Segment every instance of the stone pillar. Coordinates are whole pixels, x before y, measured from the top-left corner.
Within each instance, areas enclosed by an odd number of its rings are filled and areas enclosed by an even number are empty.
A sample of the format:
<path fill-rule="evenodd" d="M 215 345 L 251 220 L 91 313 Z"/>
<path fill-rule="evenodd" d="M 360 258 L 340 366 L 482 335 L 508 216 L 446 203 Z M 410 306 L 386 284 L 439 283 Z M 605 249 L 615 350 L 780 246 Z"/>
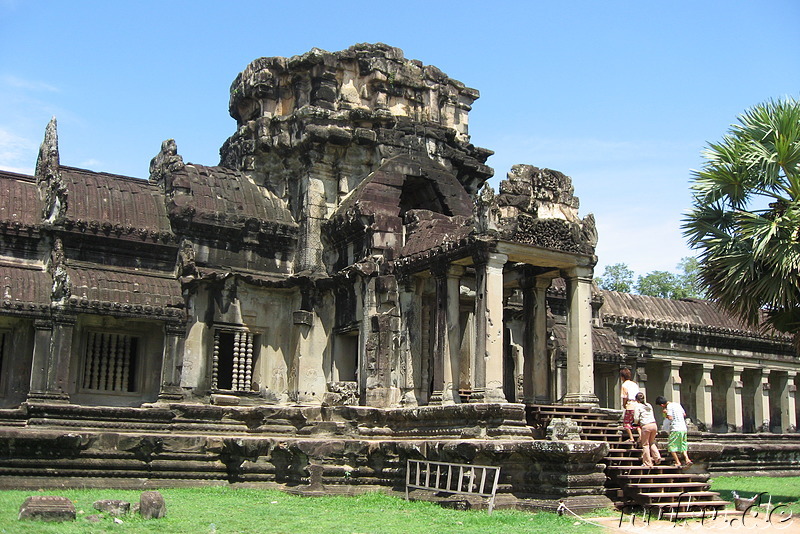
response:
<path fill-rule="evenodd" d="M 592 318 L 591 299 L 592 267 L 574 267 L 567 274 L 567 392 L 564 398 L 564 404 L 579 404 L 598 405 L 599 401 L 594 392 L 594 366 L 592 342 Z"/>
<path fill-rule="evenodd" d="M 797 414 L 798 405 L 797 396 L 797 374 L 790 372 L 788 375 L 787 384 L 789 408 L 789 417 L 790 425 L 789 432 L 798 432 L 798 426 L 800 426 L 800 421 Z"/>
<path fill-rule="evenodd" d="M 183 393 L 180 386 L 183 363 L 183 357 L 186 333 L 186 329 L 185 325 L 178 323 L 167 323 L 165 326 L 165 334 L 162 361 L 162 368 L 160 389 L 158 397 L 158 400 L 162 402 L 176 402 L 183 400 Z"/>
<path fill-rule="evenodd" d="M 328 340 L 321 327 L 320 320 L 315 311 L 307 310 L 298 310 L 293 312 L 293 321 L 296 332 L 296 343 L 292 369 L 290 374 L 294 380 L 291 387 L 296 393 L 296 402 L 300 404 L 311 405 L 321 404 L 323 395 L 326 390 L 326 386 L 322 360 Z"/>
<path fill-rule="evenodd" d="M 544 277 L 537 277 L 531 280 L 526 280 L 523 287 L 523 306 L 525 322 L 523 384 L 523 398 L 526 403 L 546 404 L 551 402 L 550 391 L 550 383 L 551 373 L 547 343 L 547 336 L 546 291 L 550 286 L 553 279 Z"/>
<path fill-rule="evenodd" d="M 27 401 L 47 400 L 45 393 L 47 389 L 47 376 L 48 362 L 50 355 L 50 346 L 52 335 L 53 325 L 51 321 L 47 320 L 34 320 L 34 327 L 35 331 L 34 336 L 32 361 L 29 391 Z"/>
<path fill-rule="evenodd" d="M 441 354 L 444 360 L 443 375 L 444 386 L 442 400 L 443 404 L 453 404 L 460 403 L 459 387 L 460 381 L 461 339 L 460 308 L 460 280 L 466 270 L 460 266 L 452 265 L 447 269 L 446 288 L 446 312 L 447 338 L 447 350 Z"/>
<path fill-rule="evenodd" d="M 796 431 L 796 426 L 795 399 L 796 389 L 795 385 L 791 383 L 788 373 L 784 372 L 780 372 L 780 378 L 779 382 L 781 389 L 777 396 L 780 403 L 781 421 L 781 425 L 780 429 L 781 433 L 788 433 Z"/>
<path fill-rule="evenodd" d="M 432 353 L 433 363 L 433 390 L 428 404 L 435 405 L 442 404 L 446 380 L 445 375 L 445 366 L 450 370 L 449 351 L 448 319 L 447 315 L 448 307 L 448 284 L 446 266 L 437 264 L 431 271 L 434 277 L 436 300 L 434 315 L 433 349 Z"/>
<path fill-rule="evenodd" d="M 666 381 L 664 387 L 664 395 L 668 401 L 680 402 L 681 396 L 681 379 L 680 374 L 681 366 L 679 363 L 671 362 L 666 362 L 667 372 Z"/>
<path fill-rule="evenodd" d="M 754 416 L 755 432 L 770 432 L 770 411 L 769 394 L 770 392 L 769 373 L 762 368 L 760 378 L 758 379 L 754 395 Z"/>
<path fill-rule="evenodd" d="M 503 267 L 507 260 L 507 255 L 496 253 L 487 253 L 476 259 L 476 293 L 475 310 L 476 332 L 475 371 L 475 386 L 472 399 L 476 402 L 507 402 L 503 392 Z"/>
<path fill-rule="evenodd" d="M 48 332 L 49 324 L 39 320 L 35 324 L 36 331 L 34 343 L 34 367 L 31 380 L 31 390 L 28 396 L 28 402 L 69 402 L 68 388 L 74 327 L 76 320 L 74 316 L 59 316 L 54 318 L 52 325 L 52 331 Z"/>
<path fill-rule="evenodd" d="M 698 385 L 696 399 L 697 404 L 696 409 L 697 419 L 696 424 L 703 423 L 708 431 L 710 432 L 713 424 L 712 401 L 712 391 L 713 383 L 711 373 L 713 369 L 713 365 L 703 364 L 700 379 Z"/>
<path fill-rule="evenodd" d="M 727 400 L 727 422 L 729 432 L 743 432 L 743 400 L 742 398 L 743 384 L 742 378 L 743 368 L 738 366 L 733 366 L 732 378 L 727 391 L 726 402 Z"/>

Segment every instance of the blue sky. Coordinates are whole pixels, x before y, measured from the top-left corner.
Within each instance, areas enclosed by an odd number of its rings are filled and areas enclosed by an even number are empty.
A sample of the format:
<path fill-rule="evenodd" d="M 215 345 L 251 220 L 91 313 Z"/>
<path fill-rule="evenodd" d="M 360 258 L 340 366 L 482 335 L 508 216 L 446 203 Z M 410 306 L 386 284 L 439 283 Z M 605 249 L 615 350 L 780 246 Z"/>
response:
<path fill-rule="evenodd" d="M 229 86 L 237 74 L 255 57 L 298 55 L 314 47 L 335 51 L 359 42 L 383 42 L 403 49 L 407 57 L 431 64 L 482 93 L 469 117 L 472 143 L 496 151 L 488 162 L 495 170 L 494 187 L 515 162 L 560 170 L 572 177 L 582 214 L 595 213 L 600 237 L 596 275 L 607 265 L 624 261 L 639 275 L 654 270 L 673 270 L 682 257 L 690 254 L 680 233 L 680 218 L 690 204 L 690 169 L 699 167 L 705 143 L 720 139 L 739 112 L 769 98 L 800 94 L 800 3 L 795 0 L 634 2 L 590 1 L 539 2 L 406 1 L 394 3 L 300 2 L 71 1 L 0 0 L 0 168 L 31 173 L 47 120 L 58 117 L 62 164 L 145 178 L 150 161 L 165 138 L 175 138 L 184 160 L 210 165 L 218 164 L 218 149 L 236 127 L 227 112 Z"/>

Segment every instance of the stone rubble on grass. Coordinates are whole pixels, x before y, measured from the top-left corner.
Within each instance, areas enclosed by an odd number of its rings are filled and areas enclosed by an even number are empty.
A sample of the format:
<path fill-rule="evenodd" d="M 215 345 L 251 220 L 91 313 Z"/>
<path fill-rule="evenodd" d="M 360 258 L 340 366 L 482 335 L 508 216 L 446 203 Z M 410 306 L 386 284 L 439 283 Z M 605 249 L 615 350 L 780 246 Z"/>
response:
<path fill-rule="evenodd" d="M 157 519 L 166 516 L 166 506 L 165 501 L 161 493 L 157 491 L 145 491 L 140 496 L 140 502 L 132 505 L 128 501 L 109 499 L 99 500 L 92 503 L 95 509 L 111 516 L 116 524 L 124 523 L 118 516 L 122 516 L 132 513 L 139 513 L 144 519 Z M 65 521 L 72 521 L 76 519 L 76 510 L 74 504 L 66 497 L 37 495 L 28 497 L 21 505 L 19 515 L 19 520 L 34 520 L 60 522 Z M 103 518 L 103 514 L 93 514 L 85 517 L 88 522 L 100 522 Z"/>

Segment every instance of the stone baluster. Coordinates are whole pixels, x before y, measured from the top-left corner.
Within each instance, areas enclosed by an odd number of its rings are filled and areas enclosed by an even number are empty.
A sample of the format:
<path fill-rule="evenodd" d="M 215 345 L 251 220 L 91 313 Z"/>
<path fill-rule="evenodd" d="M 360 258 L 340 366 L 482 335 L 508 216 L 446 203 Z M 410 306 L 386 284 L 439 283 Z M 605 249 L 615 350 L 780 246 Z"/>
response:
<path fill-rule="evenodd" d="M 84 367 L 83 384 L 83 389 L 93 389 L 93 374 L 95 366 L 95 359 L 96 353 L 94 349 L 94 343 L 96 335 L 95 333 L 89 333 L 87 337 L 86 358 Z"/>
<path fill-rule="evenodd" d="M 218 389 L 219 367 L 219 359 L 220 341 L 219 337 L 220 335 L 219 331 L 215 331 L 214 336 L 214 341 L 212 357 L 211 389 L 214 390 Z"/>
<path fill-rule="evenodd" d="M 234 336 L 233 354 L 232 373 L 232 383 L 231 390 L 239 390 L 240 373 L 242 365 L 242 341 L 243 333 L 238 331 L 237 331 Z"/>
<path fill-rule="evenodd" d="M 113 386 L 111 389 L 114 391 L 122 391 L 122 378 L 123 342 L 122 337 L 116 334 L 112 334 L 110 337 L 112 338 L 112 347 L 110 359 L 111 359 L 112 367 Z"/>
<path fill-rule="evenodd" d="M 106 334 L 98 334 L 101 339 L 100 365 L 98 387 L 99 390 L 103 390 L 107 389 L 109 350 L 109 336 Z"/>
<path fill-rule="evenodd" d="M 123 391 L 127 391 L 131 389 L 129 386 L 131 361 L 132 354 L 131 337 L 126 335 L 123 338 L 122 370 L 121 381 L 121 388 Z"/>
<path fill-rule="evenodd" d="M 244 380 L 241 389 L 245 390 L 249 390 L 252 379 L 253 355 L 254 348 L 253 347 L 253 341 L 254 337 L 252 333 L 247 333 L 246 336 L 245 371 Z"/>

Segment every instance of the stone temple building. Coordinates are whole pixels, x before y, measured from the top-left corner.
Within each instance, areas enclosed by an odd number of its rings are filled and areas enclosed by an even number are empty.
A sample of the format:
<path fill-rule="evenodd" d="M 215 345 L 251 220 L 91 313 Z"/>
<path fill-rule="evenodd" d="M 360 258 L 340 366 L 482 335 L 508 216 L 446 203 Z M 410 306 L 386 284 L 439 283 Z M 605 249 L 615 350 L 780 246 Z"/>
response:
<path fill-rule="evenodd" d="M 398 443 L 420 450 L 419 440 L 457 439 L 489 455 L 492 447 L 538 455 L 530 407 L 544 404 L 619 409 L 618 369 L 631 366 L 651 399 L 662 393 L 683 403 L 700 432 L 795 433 L 798 411 L 795 395 L 800 363 L 787 337 L 747 329 L 706 301 L 673 301 L 601 291 L 592 285 L 597 237 L 593 215 L 580 218 L 570 178 L 556 171 L 515 164 L 496 192 L 486 183 L 494 171 L 485 164 L 492 151 L 471 145 L 467 119 L 478 92 L 390 46 L 361 44 L 335 54 L 317 49 L 293 58 L 259 58 L 246 67 L 231 85 L 229 110 L 238 128 L 223 144 L 216 167 L 184 162 L 175 140 L 165 141 L 151 163 L 149 180 L 115 175 L 62 165 L 55 120 L 48 124 L 33 177 L 0 170 L 0 448 L 48 439 L 74 456 L 94 450 L 96 476 L 141 477 L 138 468 L 104 467 L 95 448 L 129 454 L 155 476 L 154 458 L 180 464 L 169 455 L 201 450 L 229 481 L 307 482 L 310 470 L 289 451 L 278 462 L 278 437 L 339 436 L 345 448 L 377 436 L 396 447 L 385 458 L 402 457 Z M 518 500 L 559 493 L 541 481 L 555 476 L 572 456 L 590 454 L 573 446 L 538 472 L 539 490 L 509 480 L 508 493 Z M 583 459 L 565 486 L 588 503 L 597 492 L 596 461 Z M 0 475 L 37 477 L 34 452 L 27 461 L 0 463 Z M 362 451 L 333 462 L 328 450 L 324 476 L 366 460 Z M 170 466 L 161 479 L 189 479 L 203 468 Z M 373 464 L 364 484 L 391 485 Z M 61 477 L 80 477 L 77 473 L 62 464 Z"/>

